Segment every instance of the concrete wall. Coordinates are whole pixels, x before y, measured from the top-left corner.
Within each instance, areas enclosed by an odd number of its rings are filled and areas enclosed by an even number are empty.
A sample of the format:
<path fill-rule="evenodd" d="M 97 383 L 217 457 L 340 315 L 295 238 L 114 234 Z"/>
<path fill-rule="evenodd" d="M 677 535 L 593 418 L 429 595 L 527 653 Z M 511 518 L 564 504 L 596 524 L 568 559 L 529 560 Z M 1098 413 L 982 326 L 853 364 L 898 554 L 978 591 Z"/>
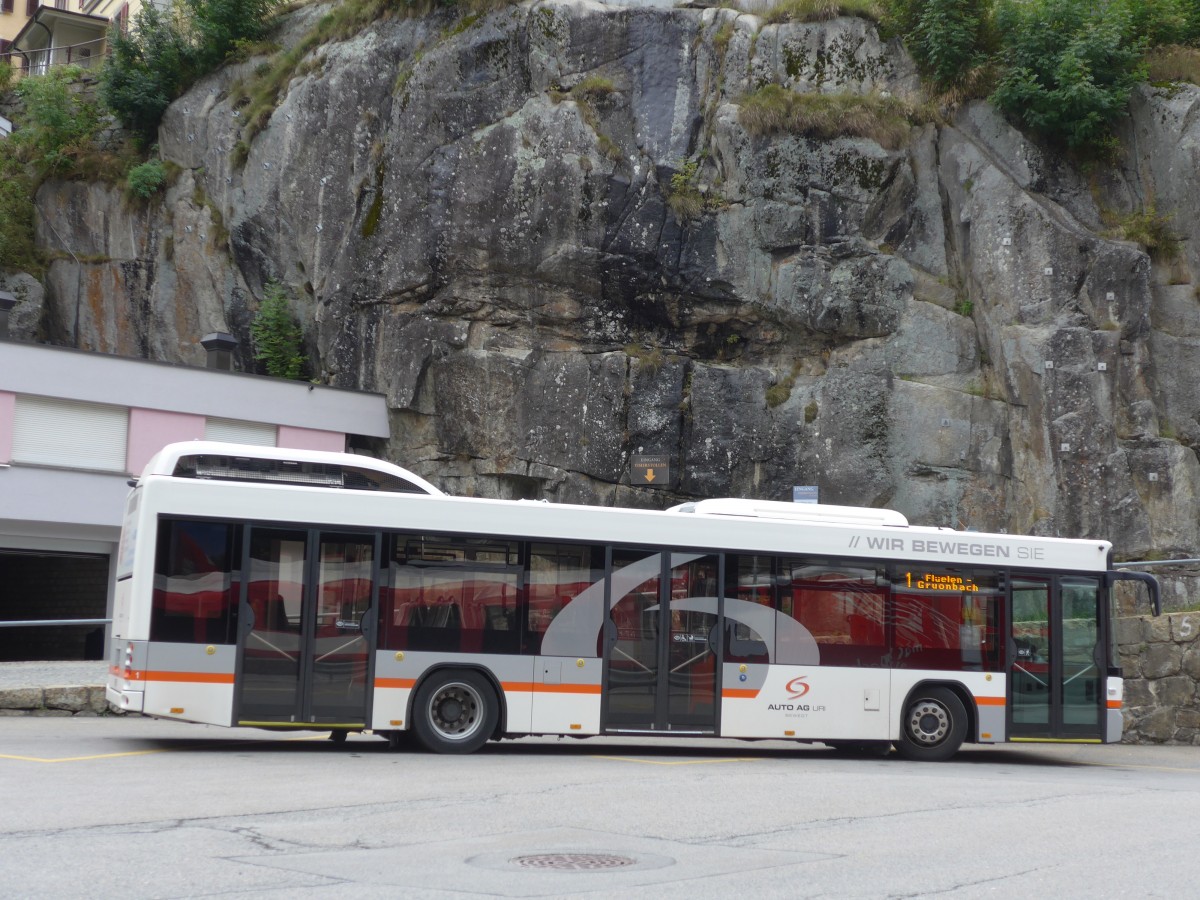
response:
<path fill-rule="evenodd" d="M 175 442 L 205 439 L 205 416 L 159 410 L 132 408 L 130 412 L 127 452 L 127 472 L 136 475 L 140 474 L 149 460 L 166 445 Z"/>
<path fill-rule="evenodd" d="M 301 449 L 334 452 L 346 452 L 346 437 L 342 433 L 280 425 L 278 429 L 277 446 L 292 449 Z"/>

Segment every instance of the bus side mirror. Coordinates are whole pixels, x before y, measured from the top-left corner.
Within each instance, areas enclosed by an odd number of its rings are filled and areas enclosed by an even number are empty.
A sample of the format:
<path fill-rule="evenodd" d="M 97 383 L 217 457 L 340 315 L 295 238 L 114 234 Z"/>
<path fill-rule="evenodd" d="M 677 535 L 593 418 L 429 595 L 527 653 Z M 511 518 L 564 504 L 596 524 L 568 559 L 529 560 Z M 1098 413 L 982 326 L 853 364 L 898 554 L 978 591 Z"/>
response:
<path fill-rule="evenodd" d="M 1150 596 L 1153 615 L 1158 616 L 1162 613 L 1161 593 L 1159 584 L 1155 576 L 1145 573 L 1126 570 L 1118 571 L 1109 571 L 1107 574 L 1111 582 L 1122 580 L 1139 582 L 1146 585 Z"/>

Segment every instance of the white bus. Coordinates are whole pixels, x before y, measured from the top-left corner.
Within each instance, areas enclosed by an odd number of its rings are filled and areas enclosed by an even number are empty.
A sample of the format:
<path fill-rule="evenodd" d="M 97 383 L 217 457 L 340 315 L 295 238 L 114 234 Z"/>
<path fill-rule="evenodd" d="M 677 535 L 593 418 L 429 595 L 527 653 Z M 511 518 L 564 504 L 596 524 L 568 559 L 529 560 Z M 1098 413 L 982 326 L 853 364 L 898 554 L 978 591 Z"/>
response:
<path fill-rule="evenodd" d="M 430 751 L 471 753 L 488 740 L 529 735 L 673 735 L 790 740 L 883 751 L 893 744 L 906 759 L 939 760 L 953 755 L 964 741 L 1120 741 L 1122 684 L 1115 648 L 1111 593 L 1117 578 L 1145 581 L 1157 609 L 1157 583 L 1147 575 L 1112 572 L 1110 543 L 917 528 L 892 511 L 743 500 L 707 500 L 658 511 L 450 497 L 405 469 L 361 456 L 194 442 L 168 446 L 151 461 L 129 496 L 120 548 L 107 697 L 112 706 L 166 719 L 269 729 L 329 730 L 334 739 L 368 729 L 399 746 L 409 734 Z"/>

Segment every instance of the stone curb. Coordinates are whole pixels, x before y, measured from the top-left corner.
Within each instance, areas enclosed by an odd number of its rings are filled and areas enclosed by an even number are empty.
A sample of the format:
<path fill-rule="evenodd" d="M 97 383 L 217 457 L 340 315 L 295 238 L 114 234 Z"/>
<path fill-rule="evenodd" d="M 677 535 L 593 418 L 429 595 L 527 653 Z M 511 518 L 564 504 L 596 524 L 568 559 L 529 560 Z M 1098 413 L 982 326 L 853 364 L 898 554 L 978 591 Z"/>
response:
<path fill-rule="evenodd" d="M 91 717 L 120 713 L 107 705 L 104 685 L 92 685 L 80 686 L 63 686 L 31 687 L 0 689 L 0 717 L 27 716 L 72 716 Z"/>

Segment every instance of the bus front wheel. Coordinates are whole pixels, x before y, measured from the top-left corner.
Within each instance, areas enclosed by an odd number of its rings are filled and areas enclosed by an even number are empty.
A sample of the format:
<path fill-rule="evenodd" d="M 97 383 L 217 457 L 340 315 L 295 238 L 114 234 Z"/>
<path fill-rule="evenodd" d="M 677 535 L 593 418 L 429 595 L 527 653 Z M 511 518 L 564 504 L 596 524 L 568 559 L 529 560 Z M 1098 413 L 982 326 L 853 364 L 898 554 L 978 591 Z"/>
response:
<path fill-rule="evenodd" d="M 414 712 L 413 727 L 416 738 L 425 749 L 439 753 L 470 753 L 480 748 L 494 732 L 498 717 L 498 701 L 492 687 L 484 677 L 477 672 L 449 670 L 435 673 L 424 682 L 417 694 Z"/>
<path fill-rule="evenodd" d="M 920 688 L 913 693 L 906 707 L 902 721 L 897 751 L 904 758 L 917 761 L 942 761 L 948 759 L 958 751 L 966 737 L 967 715 L 963 703 L 953 691 L 942 687 Z"/>

